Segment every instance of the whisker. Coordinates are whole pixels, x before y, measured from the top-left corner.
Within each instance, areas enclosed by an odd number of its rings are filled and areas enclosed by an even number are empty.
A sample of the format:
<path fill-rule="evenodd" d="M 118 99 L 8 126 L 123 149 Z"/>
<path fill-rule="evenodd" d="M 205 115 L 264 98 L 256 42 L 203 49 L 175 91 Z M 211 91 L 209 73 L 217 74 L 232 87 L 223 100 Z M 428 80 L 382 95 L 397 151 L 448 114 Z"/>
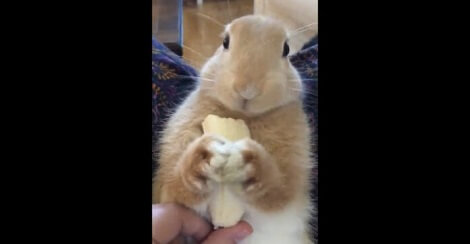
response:
<path fill-rule="evenodd" d="M 298 28 L 294 30 L 294 32 L 297 31 L 307 28 L 311 26 L 319 24 L 317 22 L 313 22 L 313 23 L 308 24 L 304 26 Z"/>
<path fill-rule="evenodd" d="M 204 55 L 199 52 L 198 52 L 191 48 L 183 44 L 182 45 L 183 47 L 193 52 L 194 53 L 198 54 L 199 56 L 204 58 L 205 59 L 209 59 L 209 57 L 204 56 Z"/>
<path fill-rule="evenodd" d="M 304 95 L 310 95 L 315 96 L 316 94 L 310 91 L 302 90 L 294 90 L 290 89 L 293 91 L 298 92 Z"/>
<path fill-rule="evenodd" d="M 296 69 L 296 70 L 299 74 L 299 77 L 303 77 L 301 76 L 305 74 L 305 73 L 310 74 L 310 72 L 315 73 L 319 71 L 306 69 L 304 70 L 300 69 Z"/>
<path fill-rule="evenodd" d="M 191 78 L 198 79 L 201 77 L 195 76 L 190 76 L 182 75 L 178 75 L 178 77 L 185 78 Z"/>
<path fill-rule="evenodd" d="M 211 76 L 211 77 L 216 75 L 215 71 L 211 72 L 207 72 L 209 71 L 205 72 L 206 75 Z"/>
<path fill-rule="evenodd" d="M 306 31 L 311 31 L 311 29 L 307 28 L 305 29 L 304 29 L 300 31 L 298 31 L 292 34 L 292 33 L 289 34 L 289 38 L 290 38 L 297 35 L 302 33 Z"/>
<path fill-rule="evenodd" d="M 205 80 L 213 82 L 215 82 L 217 81 L 212 79 L 196 76 L 192 76 L 178 75 L 178 77 L 187 78 L 191 78 Z"/>
<path fill-rule="evenodd" d="M 211 81 L 216 82 L 216 80 L 202 77 L 199 77 L 199 79 L 201 79 Z"/>
<path fill-rule="evenodd" d="M 289 89 L 293 91 L 301 92 L 313 95 L 315 95 L 315 92 L 309 89 L 305 89 L 294 87 L 286 87 Z"/>
<path fill-rule="evenodd" d="M 225 24 L 224 24 L 220 22 L 214 18 L 208 15 L 198 12 L 195 14 L 201 17 L 205 18 L 211 21 L 219 26 L 223 28 L 225 28 Z"/>

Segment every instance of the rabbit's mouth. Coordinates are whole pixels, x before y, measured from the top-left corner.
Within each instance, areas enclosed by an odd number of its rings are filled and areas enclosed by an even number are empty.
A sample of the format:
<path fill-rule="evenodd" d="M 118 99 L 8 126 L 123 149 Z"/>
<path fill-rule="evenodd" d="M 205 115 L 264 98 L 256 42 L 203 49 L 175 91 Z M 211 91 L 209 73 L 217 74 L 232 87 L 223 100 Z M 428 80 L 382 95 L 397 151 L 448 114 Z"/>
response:
<path fill-rule="evenodd" d="M 242 99 L 239 98 L 235 104 L 237 104 L 236 107 L 232 108 L 232 110 L 243 113 L 245 115 L 250 117 L 253 116 L 257 116 L 269 110 L 269 108 L 260 107 L 259 100 L 255 99 L 257 98 L 251 99 L 246 99 L 242 98 Z"/>
<path fill-rule="evenodd" d="M 248 104 L 248 99 L 242 99 L 242 109 L 244 112 L 247 108 Z"/>
<path fill-rule="evenodd" d="M 246 115 L 251 115 L 253 114 L 251 110 L 252 108 L 252 101 L 251 101 L 248 99 L 239 99 L 237 103 L 238 103 L 238 105 L 234 110 L 242 113 Z"/>

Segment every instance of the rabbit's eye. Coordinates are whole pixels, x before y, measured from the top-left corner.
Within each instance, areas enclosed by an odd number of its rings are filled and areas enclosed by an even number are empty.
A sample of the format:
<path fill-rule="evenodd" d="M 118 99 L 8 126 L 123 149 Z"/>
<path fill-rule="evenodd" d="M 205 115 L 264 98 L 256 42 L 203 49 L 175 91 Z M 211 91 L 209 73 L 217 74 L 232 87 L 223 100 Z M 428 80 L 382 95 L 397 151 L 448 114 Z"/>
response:
<path fill-rule="evenodd" d="M 282 56 L 285 57 L 288 55 L 290 50 L 289 51 L 289 47 L 287 43 L 288 42 L 284 42 L 283 52 Z"/>
<path fill-rule="evenodd" d="M 228 35 L 226 35 L 223 41 L 223 45 L 224 49 L 228 49 L 229 47 L 229 43 L 230 39 Z"/>

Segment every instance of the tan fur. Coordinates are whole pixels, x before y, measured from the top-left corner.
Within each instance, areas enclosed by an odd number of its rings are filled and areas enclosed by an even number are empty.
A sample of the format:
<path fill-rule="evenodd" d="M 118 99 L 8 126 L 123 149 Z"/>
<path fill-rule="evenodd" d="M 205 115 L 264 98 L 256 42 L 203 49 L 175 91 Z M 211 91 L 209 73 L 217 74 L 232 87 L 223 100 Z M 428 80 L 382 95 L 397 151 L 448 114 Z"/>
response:
<path fill-rule="evenodd" d="M 310 205 L 309 194 L 311 186 L 310 175 L 313 165 L 310 148 L 310 131 L 300 98 L 301 82 L 296 71 L 282 54 L 282 50 L 287 34 L 280 24 L 273 20 L 260 17 L 249 16 L 238 19 L 227 27 L 227 32 L 230 36 L 230 50 L 219 49 L 203 68 L 199 86 L 185 101 L 170 118 L 160 140 L 159 169 L 156 176 L 154 186 L 153 202 L 176 202 L 192 208 L 204 200 L 210 191 L 210 186 L 204 168 L 212 156 L 208 149 L 210 143 L 219 139 L 202 133 L 201 122 L 210 114 L 244 120 L 251 132 L 251 139 L 243 139 L 246 148 L 243 152 L 244 163 L 253 165 L 252 170 L 247 172 L 246 179 L 243 183 L 243 196 L 250 205 L 266 213 L 279 211 L 294 201 L 299 201 L 307 209 Z M 242 100 L 235 87 L 252 86 L 256 87 L 258 95 L 242 106 Z"/>

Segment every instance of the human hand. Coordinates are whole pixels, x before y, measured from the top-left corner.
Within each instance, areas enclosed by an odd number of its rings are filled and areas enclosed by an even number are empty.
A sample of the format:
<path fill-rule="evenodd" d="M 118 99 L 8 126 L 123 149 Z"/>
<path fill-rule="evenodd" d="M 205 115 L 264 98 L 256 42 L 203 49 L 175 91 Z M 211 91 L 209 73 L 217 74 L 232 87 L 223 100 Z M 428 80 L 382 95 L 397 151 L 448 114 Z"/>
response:
<path fill-rule="evenodd" d="M 211 232 L 211 225 L 202 218 L 192 211 L 176 204 L 156 204 L 152 206 L 152 234 L 153 244 L 164 244 L 168 243 L 180 236 L 189 236 L 194 238 L 198 243 L 207 244 L 234 244 L 238 241 L 243 239 L 253 231 L 250 225 L 243 221 L 232 227 L 221 229 Z"/>

